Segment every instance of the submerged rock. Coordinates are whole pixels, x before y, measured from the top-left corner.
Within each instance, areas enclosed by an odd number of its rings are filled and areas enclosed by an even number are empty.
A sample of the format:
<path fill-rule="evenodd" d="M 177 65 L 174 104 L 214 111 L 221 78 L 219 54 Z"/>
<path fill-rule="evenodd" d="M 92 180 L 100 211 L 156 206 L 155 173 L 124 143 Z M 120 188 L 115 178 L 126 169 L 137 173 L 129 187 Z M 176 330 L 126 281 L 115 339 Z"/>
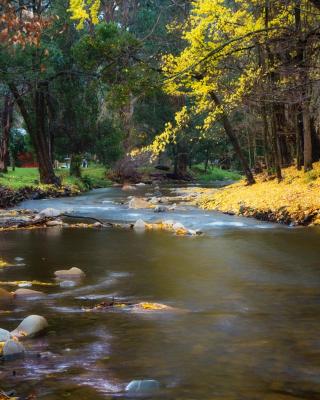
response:
<path fill-rule="evenodd" d="M 0 288 L 0 302 L 9 302 L 13 300 L 13 294 L 2 288 Z"/>
<path fill-rule="evenodd" d="M 149 379 L 147 380 L 134 380 L 129 383 L 126 387 L 125 390 L 126 392 L 135 393 L 147 393 L 154 392 L 160 390 L 160 384 L 157 380 Z"/>
<path fill-rule="evenodd" d="M 68 288 L 76 286 L 76 282 L 71 280 L 65 280 L 60 282 L 60 287 L 64 288 Z"/>
<path fill-rule="evenodd" d="M 24 288 L 19 288 L 21 289 L 18 289 L 13 293 L 16 298 L 36 298 L 43 297 L 46 295 L 42 292 Z"/>
<path fill-rule="evenodd" d="M 22 355 L 25 351 L 24 346 L 19 342 L 15 340 L 11 339 L 7 340 L 3 347 L 2 352 L 2 356 L 5 358 L 9 358 L 16 357 Z"/>
<path fill-rule="evenodd" d="M 57 278 L 62 279 L 67 278 L 68 280 L 71 279 L 80 279 L 80 278 L 85 276 L 85 273 L 80 269 L 76 267 L 73 267 L 68 270 L 59 270 L 54 272 L 54 274 Z"/>
<path fill-rule="evenodd" d="M 53 208 L 47 208 L 41 211 L 40 211 L 39 215 L 42 217 L 49 217 L 53 218 L 57 217 L 61 215 L 61 211 Z"/>
<path fill-rule="evenodd" d="M 15 330 L 11 332 L 12 335 L 16 337 L 32 337 L 38 334 L 48 327 L 48 323 L 46 319 L 44 317 L 37 315 L 30 315 L 23 320 Z"/>
<path fill-rule="evenodd" d="M 13 259 L 17 262 L 21 262 L 24 261 L 24 258 L 20 257 L 16 257 Z"/>

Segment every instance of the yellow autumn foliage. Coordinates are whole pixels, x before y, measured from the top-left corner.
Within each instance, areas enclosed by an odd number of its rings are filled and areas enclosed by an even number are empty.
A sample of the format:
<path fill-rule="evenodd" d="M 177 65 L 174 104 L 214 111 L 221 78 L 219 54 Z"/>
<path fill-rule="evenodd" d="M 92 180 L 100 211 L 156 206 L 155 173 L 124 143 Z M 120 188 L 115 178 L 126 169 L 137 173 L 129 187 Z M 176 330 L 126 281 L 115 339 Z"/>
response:
<path fill-rule="evenodd" d="M 244 180 L 240 181 L 222 189 L 202 189 L 200 194 L 196 201 L 201 208 L 248 216 L 258 216 L 259 213 L 272 215 L 271 219 L 276 221 L 291 222 L 302 224 L 320 224 L 320 162 L 316 162 L 312 171 L 306 173 L 299 171 L 293 166 L 283 170 L 283 180 L 279 184 L 276 179 L 268 179 L 267 175 L 261 174 L 256 177 L 257 184 L 248 186 Z M 283 220 L 287 216 L 287 221 Z"/>

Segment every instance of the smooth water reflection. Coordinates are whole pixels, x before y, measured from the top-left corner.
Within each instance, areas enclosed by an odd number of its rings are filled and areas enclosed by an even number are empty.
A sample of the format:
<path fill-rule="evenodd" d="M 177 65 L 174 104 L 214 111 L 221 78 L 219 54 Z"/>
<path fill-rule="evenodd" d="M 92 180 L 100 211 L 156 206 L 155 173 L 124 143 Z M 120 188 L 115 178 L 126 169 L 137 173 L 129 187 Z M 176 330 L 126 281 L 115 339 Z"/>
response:
<path fill-rule="evenodd" d="M 56 229 L 1 233 L 0 238 L 1 257 L 11 261 L 18 256 L 25 258 L 26 267 L 16 267 L 0 272 L 0 280 L 31 279 L 52 281 L 54 271 L 63 267 L 76 266 L 83 269 L 87 275 L 81 286 L 73 288 L 44 288 L 49 295 L 45 300 L 16 302 L 11 314 L 0 315 L 1 327 L 12 330 L 21 318 L 32 313 L 44 315 L 50 324 L 48 335 L 26 342 L 28 352 L 24 360 L 2 363 L 0 367 L 0 379 L 2 388 L 15 388 L 20 395 L 34 393 L 41 399 L 91 399 L 122 398 L 125 385 L 134 378 L 157 378 L 163 386 L 163 392 L 151 398 L 187 399 L 320 399 L 320 299 L 319 230 L 278 228 L 271 224 L 269 229 L 259 229 L 260 224 L 253 220 L 235 219 L 236 225 L 221 225 L 227 216 L 209 213 L 206 218 L 198 211 L 190 210 L 211 225 L 206 236 L 193 238 L 178 237 L 162 232 L 148 232 L 141 234 L 124 230 L 64 230 Z M 134 314 L 119 310 L 95 313 L 83 312 L 81 306 L 91 306 L 113 296 L 130 301 L 153 301 L 167 304 L 185 311 L 178 313 Z M 79 199 L 67 199 L 73 204 L 83 201 Z M 200 222 L 191 217 L 193 224 Z"/>

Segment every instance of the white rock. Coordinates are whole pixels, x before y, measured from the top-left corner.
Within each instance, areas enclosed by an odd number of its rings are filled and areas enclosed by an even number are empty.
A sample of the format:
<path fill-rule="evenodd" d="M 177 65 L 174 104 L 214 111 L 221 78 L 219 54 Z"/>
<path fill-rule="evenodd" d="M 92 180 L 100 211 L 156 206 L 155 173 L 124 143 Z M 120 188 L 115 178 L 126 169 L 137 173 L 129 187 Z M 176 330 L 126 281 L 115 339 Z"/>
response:
<path fill-rule="evenodd" d="M 20 257 L 15 257 L 14 260 L 18 262 L 24 261 L 24 258 Z"/>
<path fill-rule="evenodd" d="M 10 338 L 11 340 L 11 336 L 10 332 L 4 329 L 0 328 L 0 342 L 5 342 L 9 340 Z"/>
<path fill-rule="evenodd" d="M 30 315 L 23 320 L 15 330 L 11 332 L 12 335 L 16 337 L 31 337 L 39 333 L 48 327 L 48 323 L 46 319 L 44 317 L 37 315 Z"/>
<path fill-rule="evenodd" d="M 9 339 L 5 344 L 2 350 L 2 355 L 6 358 L 11 357 L 18 356 L 23 354 L 25 350 L 23 345 L 17 341 L 15 340 Z"/>
<path fill-rule="evenodd" d="M 97 221 L 98 222 L 96 222 L 92 225 L 96 228 L 99 228 L 103 226 L 102 223 L 101 223 Z"/>
<path fill-rule="evenodd" d="M 76 267 L 73 267 L 68 270 L 59 270 L 54 272 L 54 274 L 57 278 L 64 279 L 62 278 L 73 279 L 78 279 L 86 275 L 85 274 L 81 269 L 80 269 Z"/>
<path fill-rule="evenodd" d="M 134 225 L 134 229 L 139 230 L 144 230 L 146 228 L 146 224 L 142 219 L 138 219 L 135 223 Z"/>
<path fill-rule="evenodd" d="M 138 183 L 137 182 L 136 186 L 146 186 L 146 184 L 142 182 Z"/>
<path fill-rule="evenodd" d="M 53 208 L 47 208 L 41 211 L 40 211 L 39 215 L 42 217 L 57 217 L 61 215 L 61 211 Z"/>

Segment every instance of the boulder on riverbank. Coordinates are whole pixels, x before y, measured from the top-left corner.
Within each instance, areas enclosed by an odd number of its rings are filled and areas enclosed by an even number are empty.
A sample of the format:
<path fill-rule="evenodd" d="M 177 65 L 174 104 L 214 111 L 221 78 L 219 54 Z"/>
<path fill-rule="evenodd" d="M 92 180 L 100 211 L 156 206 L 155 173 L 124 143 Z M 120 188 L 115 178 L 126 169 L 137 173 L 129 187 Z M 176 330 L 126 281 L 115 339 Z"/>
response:
<path fill-rule="evenodd" d="M 11 335 L 15 337 L 21 338 L 26 337 L 32 337 L 38 335 L 48 327 L 48 323 L 46 319 L 44 317 L 37 315 L 31 315 L 27 317 L 18 325 L 16 329 L 11 332 Z"/>
<path fill-rule="evenodd" d="M 79 279 L 85 276 L 85 274 L 81 269 L 76 267 L 73 267 L 67 270 L 59 270 L 54 272 L 54 275 L 59 279 L 70 280 L 75 279 Z"/>

